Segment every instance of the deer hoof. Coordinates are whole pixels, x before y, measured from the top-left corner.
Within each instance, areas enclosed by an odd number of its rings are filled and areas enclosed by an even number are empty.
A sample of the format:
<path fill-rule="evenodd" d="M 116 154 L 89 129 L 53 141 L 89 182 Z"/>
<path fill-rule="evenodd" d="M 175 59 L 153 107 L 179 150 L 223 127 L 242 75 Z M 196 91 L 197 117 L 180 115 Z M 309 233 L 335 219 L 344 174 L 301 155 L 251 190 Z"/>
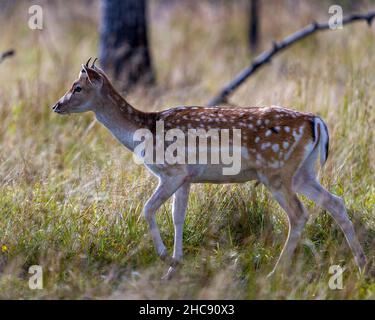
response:
<path fill-rule="evenodd" d="M 168 271 L 167 272 L 161 279 L 165 281 L 167 281 L 171 280 L 176 273 L 176 268 L 174 267 L 169 267 Z"/>

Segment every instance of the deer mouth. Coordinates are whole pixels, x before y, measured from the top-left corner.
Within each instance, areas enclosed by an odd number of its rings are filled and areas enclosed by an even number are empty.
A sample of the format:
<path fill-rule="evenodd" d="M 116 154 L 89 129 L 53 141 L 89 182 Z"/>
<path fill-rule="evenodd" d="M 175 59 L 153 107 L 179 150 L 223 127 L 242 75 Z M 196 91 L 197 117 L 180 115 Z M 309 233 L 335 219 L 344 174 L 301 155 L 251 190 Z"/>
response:
<path fill-rule="evenodd" d="M 52 110 L 56 113 L 60 114 L 64 114 L 65 113 L 62 109 L 61 111 L 61 107 L 60 103 L 56 103 L 52 108 Z"/>

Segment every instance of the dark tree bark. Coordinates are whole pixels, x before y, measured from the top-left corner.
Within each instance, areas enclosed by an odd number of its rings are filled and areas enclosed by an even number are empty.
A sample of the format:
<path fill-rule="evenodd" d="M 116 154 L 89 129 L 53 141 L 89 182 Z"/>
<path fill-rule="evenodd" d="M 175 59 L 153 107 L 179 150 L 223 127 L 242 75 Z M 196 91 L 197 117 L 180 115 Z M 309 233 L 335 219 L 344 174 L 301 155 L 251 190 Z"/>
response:
<path fill-rule="evenodd" d="M 247 68 L 243 69 L 235 78 L 224 86 L 217 94 L 214 98 L 209 101 L 207 105 L 211 107 L 216 106 L 224 102 L 228 103 L 228 97 L 253 74 L 261 67 L 271 62 L 273 57 L 295 43 L 319 31 L 330 30 L 330 23 L 317 23 L 316 21 L 288 36 L 279 42 L 273 42 L 272 48 L 258 55 Z M 372 22 L 375 18 L 375 10 L 362 14 L 352 14 L 343 18 L 343 25 L 349 24 L 355 22 L 362 21 L 366 21 L 370 28 Z"/>
<path fill-rule="evenodd" d="M 154 83 L 154 76 L 149 49 L 147 30 L 147 0 L 102 0 L 102 12 L 100 32 L 100 62 L 104 70 L 111 74 L 117 80 L 122 84 L 123 89 L 128 89 L 133 86 L 139 84 L 146 85 Z"/>
<path fill-rule="evenodd" d="M 248 0 L 250 1 L 249 12 L 249 42 L 250 48 L 253 53 L 258 49 L 259 35 L 259 1 L 257 0 Z"/>
<path fill-rule="evenodd" d="M 0 52 L 0 63 L 1 63 L 7 58 L 11 57 L 15 55 L 15 50 L 11 49 L 12 50 L 8 50 L 4 52 Z"/>

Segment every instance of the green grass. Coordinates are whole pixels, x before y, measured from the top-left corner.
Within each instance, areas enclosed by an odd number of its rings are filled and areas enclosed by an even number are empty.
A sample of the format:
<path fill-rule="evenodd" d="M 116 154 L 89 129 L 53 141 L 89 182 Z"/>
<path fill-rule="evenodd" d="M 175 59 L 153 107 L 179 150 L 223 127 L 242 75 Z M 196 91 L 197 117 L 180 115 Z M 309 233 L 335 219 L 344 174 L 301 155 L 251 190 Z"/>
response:
<path fill-rule="evenodd" d="M 31 31 L 21 22 L 28 7 L 22 3 L 11 16 L 2 18 L 1 30 L 8 30 L 0 39 L 0 50 L 16 46 L 18 56 L 0 65 L 0 244 L 7 247 L 0 255 L 0 298 L 126 298 L 139 298 L 328 299 L 375 299 L 374 265 L 375 225 L 374 147 L 375 61 L 374 30 L 361 23 L 314 36 L 284 53 L 247 82 L 233 97 L 232 101 L 241 106 L 279 104 L 320 114 L 328 124 L 331 137 L 330 157 L 319 177 L 325 187 L 344 198 L 369 261 L 370 275 L 366 278 L 359 278 L 351 253 L 341 232 L 326 212 L 304 200 L 312 215 L 296 253 L 292 269 L 271 279 L 266 278 L 280 253 L 287 231 L 285 215 L 265 189 L 251 182 L 241 185 L 194 185 L 191 194 L 184 234 L 184 261 L 178 277 L 167 283 L 160 280 L 167 267 L 157 258 L 146 224 L 141 215 L 142 207 L 156 185 L 155 179 L 144 169 L 133 162 L 132 156 L 119 145 L 104 128 L 93 122 L 93 115 L 57 116 L 49 108 L 68 88 L 78 74 L 81 63 L 97 53 L 97 4 L 88 9 L 75 2 L 71 15 L 45 3 L 46 22 L 44 31 Z M 151 43 L 159 86 L 146 91 L 140 89 L 127 94 L 128 100 L 144 110 L 154 110 L 180 104 L 203 104 L 227 81 L 247 64 L 250 58 L 246 44 L 246 17 L 242 5 L 216 6 L 204 1 L 193 4 L 183 3 L 161 10 L 156 0 L 151 7 Z M 310 5 L 307 1 L 302 3 L 296 17 L 287 6 L 278 5 L 278 21 L 262 20 L 262 49 L 273 39 L 277 39 L 304 25 L 313 18 L 326 19 L 328 8 Z M 165 244 L 171 252 L 173 244 L 173 227 L 169 203 L 159 210 L 157 218 Z M 34 264 L 42 265 L 44 272 L 44 290 L 28 289 L 28 267 Z M 332 290 L 328 288 L 329 267 L 336 264 L 345 267 L 343 290 Z M 275 9 L 265 4 L 263 13 L 266 17 Z"/>

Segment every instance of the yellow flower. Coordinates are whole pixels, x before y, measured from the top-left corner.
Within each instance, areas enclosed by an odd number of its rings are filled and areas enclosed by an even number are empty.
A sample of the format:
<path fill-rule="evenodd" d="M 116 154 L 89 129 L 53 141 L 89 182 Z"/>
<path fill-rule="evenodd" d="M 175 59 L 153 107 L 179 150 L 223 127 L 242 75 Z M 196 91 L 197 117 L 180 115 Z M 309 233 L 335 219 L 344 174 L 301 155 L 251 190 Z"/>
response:
<path fill-rule="evenodd" d="M 2 253 L 4 253 L 8 251 L 8 249 L 6 245 L 2 245 L 1 249 Z"/>

